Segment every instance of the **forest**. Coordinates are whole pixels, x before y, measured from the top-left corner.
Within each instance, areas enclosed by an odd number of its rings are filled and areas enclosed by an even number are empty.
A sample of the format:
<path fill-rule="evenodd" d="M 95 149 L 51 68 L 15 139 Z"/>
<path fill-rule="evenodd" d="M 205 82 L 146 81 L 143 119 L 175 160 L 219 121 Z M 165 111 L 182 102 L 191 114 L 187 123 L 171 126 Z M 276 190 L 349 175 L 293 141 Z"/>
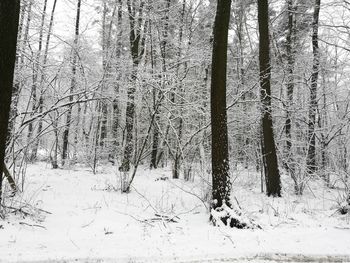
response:
<path fill-rule="evenodd" d="M 350 262 L 350 1 L 341 0 L 0 0 L 0 262 L 291 262 Z"/>

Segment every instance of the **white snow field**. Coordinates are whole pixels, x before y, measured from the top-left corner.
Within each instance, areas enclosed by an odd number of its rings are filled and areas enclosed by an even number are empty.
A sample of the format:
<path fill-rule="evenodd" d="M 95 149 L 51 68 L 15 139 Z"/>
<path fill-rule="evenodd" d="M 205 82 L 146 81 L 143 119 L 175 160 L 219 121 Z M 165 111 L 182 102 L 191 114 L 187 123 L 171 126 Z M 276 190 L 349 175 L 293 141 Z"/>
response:
<path fill-rule="evenodd" d="M 186 182 L 182 180 L 158 180 L 162 177 L 171 177 L 170 169 L 162 169 L 156 170 L 140 169 L 135 179 L 131 193 L 123 194 L 118 191 L 119 181 L 114 167 L 108 166 L 100 169 L 98 174 L 94 175 L 88 168 L 80 167 L 73 171 L 65 170 L 52 170 L 48 164 L 41 163 L 28 166 L 25 191 L 6 203 L 8 214 L 4 220 L 0 220 L 0 262 L 350 262 L 350 216 L 335 214 L 337 202 L 342 194 L 341 190 L 327 189 L 321 180 L 309 182 L 304 196 L 300 197 L 294 195 L 290 179 L 284 176 L 284 189 L 283 198 L 269 198 L 260 192 L 260 178 L 258 174 L 245 171 L 232 171 L 236 176 L 233 186 L 233 192 L 243 210 L 261 226 L 263 230 L 243 230 L 212 226 L 209 222 L 209 217 L 206 202 L 202 202 L 208 194 L 208 187 L 203 179 L 196 176 L 193 182 Z"/>

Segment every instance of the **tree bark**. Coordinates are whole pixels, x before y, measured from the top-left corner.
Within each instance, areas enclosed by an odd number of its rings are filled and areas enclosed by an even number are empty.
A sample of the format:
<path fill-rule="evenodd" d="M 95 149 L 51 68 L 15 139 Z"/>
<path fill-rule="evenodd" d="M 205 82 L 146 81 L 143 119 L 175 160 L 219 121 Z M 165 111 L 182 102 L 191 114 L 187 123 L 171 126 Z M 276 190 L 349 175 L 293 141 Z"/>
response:
<path fill-rule="evenodd" d="M 312 38 L 313 56 L 313 63 L 311 81 L 310 95 L 309 112 L 308 135 L 308 140 L 309 146 L 308 144 L 307 161 L 307 172 L 312 175 L 316 170 L 316 138 L 315 134 L 316 118 L 318 104 L 317 101 L 317 93 L 320 58 L 318 40 L 319 16 L 321 0 L 315 0 L 315 2 L 312 28 L 313 30 Z"/>
<path fill-rule="evenodd" d="M 268 196 L 281 197 L 281 185 L 274 136 L 271 108 L 271 87 L 270 83 L 271 75 L 270 52 L 269 27 L 268 0 L 258 0 L 258 13 L 259 35 L 259 53 L 260 77 L 262 112 L 262 153 L 265 173 L 266 191 Z"/>
<path fill-rule="evenodd" d="M 212 146 L 211 150 L 212 158 L 212 210 L 225 205 L 231 206 L 230 201 L 231 184 L 229 172 L 229 163 L 228 142 L 227 123 L 226 100 L 227 57 L 228 33 L 229 25 L 231 4 L 231 0 L 218 0 L 214 27 L 214 33 L 212 57 L 211 95 L 211 118 L 212 140 Z"/>
<path fill-rule="evenodd" d="M 293 156 L 291 151 L 292 147 L 292 118 L 291 114 L 292 114 L 291 108 L 293 104 L 294 82 L 294 66 L 295 62 L 294 55 L 294 41 L 293 43 L 295 33 L 294 20 L 294 15 L 293 0 L 288 0 L 288 29 L 286 41 L 287 41 L 286 45 L 287 61 L 287 70 L 288 74 L 287 79 L 287 94 L 286 117 L 285 127 L 286 139 L 286 156 L 287 170 L 292 169 Z"/>
<path fill-rule="evenodd" d="M 20 16 L 18 32 L 18 46 L 16 56 L 16 64 L 15 62 L 16 67 L 15 72 L 19 72 L 21 68 L 22 64 L 22 59 L 26 43 L 26 39 L 27 35 L 25 34 L 26 30 L 24 23 L 26 11 L 28 3 L 27 1 L 23 1 L 20 11 Z M 7 147 L 10 144 L 16 117 L 18 112 L 17 108 L 19 99 L 20 91 L 21 91 L 23 82 L 22 77 L 18 76 L 14 78 L 14 82 L 12 94 L 12 100 L 9 120 L 8 129 L 9 131 L 7 139 Z M 29 12 L 32 10 L 28 9 L 28 16 L 30 16 Z"/>
<path fill-rule="evenodd" d="M 118 0 L 117 21 L 117 31 L 118 31 L 117 35 L 116 58 L 116 62 L 117 82 L 114 87 L 114 95 L 115 97 L 113 101 L 113 118 L 112 129 L 113 145 L 113 149 L 111 154 L 111 158 L 116 158 L 118 152 L 121 152 L 117 149 L 120 145 L 120 141 L 119 137 L 120 137 L 118 132 L 120 128 L 119 126 L 121 115 L 119 98 L 118 98 L 120 91 L 119 92 L 120 86 L 119 82 L 122 76 L 120 72 L 121 72 L 121 64 L 122 38 L 123 30 L 122 23 L 123 15 L 122 4 L 122 0 Z"/>
<path fill-rule="evenodd" d="M 0 76 L 0 147 L 0 204 L 2 200 L 2 190 L 3 172 L 5 168 L 4 165 L 6 142 L 8 131 L 9 116 L 11 103 L 13 83 L 16 55 L 16 50 L 18 27 L 19 22 L 20 4 L 20 0 L 1 0 L 0 3 Z"/>

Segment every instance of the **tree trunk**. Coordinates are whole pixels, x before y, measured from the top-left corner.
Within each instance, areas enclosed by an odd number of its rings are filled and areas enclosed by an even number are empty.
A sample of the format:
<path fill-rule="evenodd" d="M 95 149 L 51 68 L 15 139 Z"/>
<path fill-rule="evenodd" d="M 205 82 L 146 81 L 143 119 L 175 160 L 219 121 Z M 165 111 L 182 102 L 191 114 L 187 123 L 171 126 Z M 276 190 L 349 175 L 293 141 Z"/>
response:
<path fill-rule="evenodd" d="M 15 72 L 19 72 L 22 65 L 22 61 L 21 57 L 23 56 L 25 46 L 27 40 L 26 29 L 24 26 L 24 20 L 28 3 L 27 1 L 23 1 L 20 12 L 20 17 L 18 33 L 18 46 L 16 56 L 16 64 L 15 62 L 16 67 Z M 12 100 L 9 120 L 8 129 L 9 131 L 6 145 L 9 146 L 13 132 L 14 124 L 15 126 L 15 121 L 18 110 L 17 108 L 19 99 L 20 92 L 22 88 L 23 81 L 22 77 L 18 76 L 14 78 L 14 82 L 12 94 Z M 28 9 L 28 16 L 30 17 L 29 13 L 32 10 Z M 26 31 L 23 32 L 24 28 Z"/>
<path fill-rule="evenodd" d="M 154 91 L 154 108 L 156 107 L 155 102 L 161 98 L 163 93 L 162 89 L 164 89 L 166 76 L 166 60 L 167 48 L 169 29 L 169 15 L 171 0 L 165 0 L 164 16 L 162 18 L 162 39 L 160 42 L 160 50 L 162 62 L 161 78 L 161 82 L 160 87 L 162 88 L 158 92 Z M 159 144 L 159 139 L 160 131 L 159 133 L 160 118 L 159 113 L 157 110 L 155 120 L 155 124 L 153 130 L 153 140 L 151 158 L 151 163 L 150 168 L 157 169 L 157 160 Z"/>
<path fill-rule="evenodd" d="M 133 137 L 134 124 L 135 112 L 135 103 L 136 83 L 138 71 L 138 66 L 144 51 L 144 45 L 145 43 L 144 38 L 141 37 L 141 31 L 143 20 L 143 13 L 144 3 L 145 2 L 141 1 L 138 11 L 138 18 L 136 21 L 136 8 L 133 1 L 132 3 L 128 0 L 127 2 L 129 18 L 130 26 L 130 35 L 129 35 L 131 50 L 132 62 L 131 84 L 127 92 L 127 96 L 126 119 L 125 123 L 126 129 L 126 136 L 123 160 L 119 170 L 126 173 L 130 172 L 130 165 L 132 158 L 134 148 Z M 146 23 L 143 27 L 145 31 Z"/>
<path fill-rule="evenodd" d="M 45 80 L 46 66 L 47 66 L 48 52 L 50 44 L 50 40 L 53 26 L 55 10 L 56 8 L 57 0 L 54 0 L 54 1 L 51 13 L 49 27 L 47 36 L 46 40 L 44 53 L 43 62 L 42 66 L 43 66 L 41 79 L 40 86 L 40 95 L 38 105 L 39 114 L 43 113 L 44 101 L 44 90 L 43 85 Z M 39 121 L 37 133 L 37 138 L 35 142 L 34 143 L 31 155 L 30 160 L 35 161 L 37 157 L 37 153 L 39 145 L 40 140 L 38 139 L 40 138 L 43 126 L 43 122 L 42 117 Z"/>
<path fill-rule="evenodd" d="M 114 94 L 115 98 L 113 101 L 113 118 L 112 129 L 113 145 L 113 149 L 111 155 L 111 159 L 115 159 L 117 156 L 118 151 L 119 153 L 118 147 L 120 147 L 120 136 L 118 132 L 120 128 L 119 129 L 121 114 L 119 103 L 119 99 L 118 97 L 120 92 L 119 89 L 120 84 L 118 83 L 121 79 L 121 62 L 122 40 L 122 36 L 123 32 L 122 23 L 123 14 L 122 7 L 122 0 L 118 0 L 117 23 L 117 29 L 118 31 L 117 36 L 116 59 L 116 63 L 117 81 L 114 87 Z"/>
<path fill-rule="evenodd" d="M 317 100 L 317 93 L 320 58 L 318 40 L 319 16 L 321 0 L 315 0 L 314 12 L 313 19 L 313 25 L 312 23 L 313 29 L 312 39 L 313 55 L 313 64 L 311 80 L 310 96 L 309 111 L 308 138 L 307 166 L 307 170 L 309 174 L 313 174 L 316 170 L 316 141 L 315 130 L 317 109 L 318 105 Z"/>
<path fill-rule="evenodd" d="M 177 91 L 179 94 L 180 101 L 178 102 L 180 105 L 180 116 L 178 117 L 177 140 L 176 145 L 177 143 L 176 149 L 175 158 L 173 166 L 173 178 L 179 178 L 180 176 L 182 154 L 181 144 L 183 135 L 183 105 L 182 107 L 183 102 L 184 92 L 182 80 L 180 76 L 180 69 L 181 63 L 180 63 L 182 56 L 182 46 L 183 38 L 184 24 L 186 5 L 186 0 L 182 0 L 182 7 L 180 16 L 181 16 L 179 31 L 178 49 L 177 56 L 177 60 L 176 77 L 179 82 L 177 87 Z M 206 90 L 207 86 L 206 79 L 205 80 L 204 89 Z M 174 97 L 174 103 L 175 101 L 175 95 Z"/>
<path fill-rule="evenodd" d="M 231 184 L 229 172 L 228 136 L 227 129 L 226 95 L 227 61 L 227 53 L 228 33 L 230 16 L 231 0 L 218 0 L 214 28 L 214 33 L 212 57 L 211 95 L 211 118 L 212 140 L 212 200 L 212 209 L 215 209 L 224 205 L 231 206 L 230 201 Z"/>
<path fill-rule="evenodd" d="M 294 24 L 294 13 L 295 11 L 293 7 L 293 0 L 288 0 L 288 29 L 286 41 L 287 41 L 286 45 L 287 59 L 287 70 L 288 74 L 287 79 L 287 94 L 286 117 L 285 127 L 286 139 L 286 154 L 285 152 L 286 157 L 285 161 L 287 170 L 293 173 L 293 158 L 291 148 L 292 150 L 292 114 L 293 99 L 294 87 L 294 66 L 295 62 L 294 55 L 294 41 L 293 43 L 295 33 Z"/>
<path fill-rule="evenodd" d="M 11 103 L 13 83 L 16 55 L 16 46 L 19 20 L 20 6 L 20 0 L 1 0 L 0 3 L 0 58 L 0 100 L 0 205 L 2 200 L 2 188 L 4 165 L 6 142 L 8 131 L 9 116 Z"/>
<path fill-rule="evenodd" d="M 281 196 L 281 187 L 275 143 L 271 110 L 271 88 L 270 84 L 271 72 L 270 56 L 269 29 L 268 0 L 258 0 L 258 12 L 259 34 L 259 53 L 260 75 L 261 96 L 262 108 L 262 153 L 265 173 L 266 189 L 267 195 L 277 197 Z"/>
<path fill-rule="evenodd" d="M 78 0 L 77 5 L 76 21 L 75 28 L 74 50 L 71 52 L 73 52 L 72 73 L 70 90 L 70 94 L 73 94 L 76 84 L 77 59 L 78 45 L 79 36 L 80 16 L 81 4 L 81 0 Z M 66 125 L 65 129 L 63 133 L 63 137 L 62 158 L 62 166 L 64 166 L 66 161 L 68 157 L 68 152 L 69 136 L 72 114 L 72 106 L 69 106 L 67 113 L 66 121 Z M 69 96 L 69 101 L 72 102 L 73 100 L 73 95 Z"/>
<path fill-rule="evenodd" d="M 42 12 L 41 18 L 41 22 L 39 36 L 38 50 L 36 56 L 34 63 L 33 72 L 33 80 L 31 92 L 32 104 L 32 113 L 30 114 L 34 115 L 37 112 L 38 108 L 41 103 L 40 98 L 38 101 L 37 94 L 38 82 L 39 74 L 39 70 L 42 50 L 44 29 L 46 14 L 47 4 L 48 0 L 45 0 Z M 28 127 L 27 144 L 30 145 L 32 141 L 33 133 L 34 131 L 33 122 L 30 122 Z M 29 160 L 29 161 L 33 162 L 36 155 L 36 152 L 33 156 L 33 151 L 35 147 L 34 147 L 30 153 Z M 36 141 L 39 138 L 35 138 Z"/>

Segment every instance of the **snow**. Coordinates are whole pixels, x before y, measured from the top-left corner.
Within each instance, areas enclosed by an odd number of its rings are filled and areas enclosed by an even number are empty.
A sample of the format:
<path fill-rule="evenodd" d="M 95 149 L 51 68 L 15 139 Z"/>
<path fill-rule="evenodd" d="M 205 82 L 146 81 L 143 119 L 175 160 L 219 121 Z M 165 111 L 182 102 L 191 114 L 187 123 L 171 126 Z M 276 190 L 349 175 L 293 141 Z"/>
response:
<path fill-rule="evenodd" d="M 206 195 L 202 180 L 195 178 L 194 182 L 186 182 L 182 180 L 156 180 L 160 178 L 171 177 L 171 169 L 162 169 L 156 170 L 140 169 L 135 179 L 131 193 L 123 194 L 116 190 L 120 184 L 115 168 L 107 165 L 95 175 L 87 168 L 77 167 L 72 170 L 52 170 L 45 162 L 28 166 L 25 192 L 7 202 L 7 206 L 20 207 L 34 214 L 30 216 L 11 213 L 0 224 L 0 262 L 56 261 L 77 262 L 269 262 L 350 262 L 350 216 L 335 213 L 339 190 L 325 188 L 321 181 L 310 182 L 304 196 L 300 197 L 293 195 L 292 185 L 288 185 L 289 180 L 285 175 L 283 182 L 285 191 L 282 198 L 270 198 L 260 193 L 259 176 L 253 172 L 242 171 L 238 174 L 233 187 L 233 192 L 247 216 L 255 220 L 264 229 L 233 229 L 225 227 L 214 227 L 209 222 L 209 214 L 204 199 Z"/>

